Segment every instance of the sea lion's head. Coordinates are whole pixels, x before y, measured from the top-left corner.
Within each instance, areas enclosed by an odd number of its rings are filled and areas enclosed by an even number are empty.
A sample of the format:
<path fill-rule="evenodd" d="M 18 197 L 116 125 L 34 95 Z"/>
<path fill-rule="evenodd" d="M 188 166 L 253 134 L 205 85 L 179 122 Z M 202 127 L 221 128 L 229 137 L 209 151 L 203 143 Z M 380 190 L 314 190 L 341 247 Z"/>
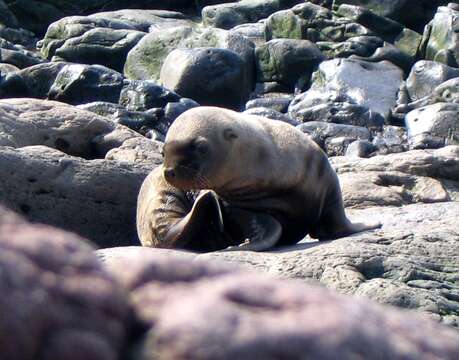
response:
<path fill-rule="evenodd" d="M 163 166 L 164 176 L 167 182 L 176 187 L 184 190 L 199 189 L 211 189 L 215 190 L 223 187 L 231 177 L 232 167 L 236 166 L 231 160 L 239 138 L 238 127 L 226 110 L 212 107 L 198 107 L 187 111 L 178 117 L 171 126 L 167 134 L 163 149 L 164 161 Z"/>

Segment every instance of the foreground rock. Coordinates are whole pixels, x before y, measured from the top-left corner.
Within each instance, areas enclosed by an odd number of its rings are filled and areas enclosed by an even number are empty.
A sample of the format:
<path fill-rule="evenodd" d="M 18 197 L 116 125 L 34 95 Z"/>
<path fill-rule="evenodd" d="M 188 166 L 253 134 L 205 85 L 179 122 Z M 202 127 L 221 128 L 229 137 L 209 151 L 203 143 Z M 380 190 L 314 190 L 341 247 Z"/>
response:
<path fill-rule="evenodd" d="M 0 207 L 0 288 L 3 294 L 10 294 L 0 299 L 0 330 L 2 334 L 0 345 L 0 355 L 3 360 L 58 359 L 87 359 L 116 360 L 126 344 L 129 314 L 124 292 L 102 268 L 92 252 L 92 248 L 80 237 L 41 225 L 30 225 L 22 219 Z"/>
<path fill-rule="evenodd" d="M 20 149 L 1 146 L 0 151 L 0 202 L 12 209 L 24 214 L 30 220 L 49 224 L 75 232 L 88 238 L 100 246 L 104 247 L 134 244 L 138 243 L 135 226 L 136 198 L 142 182 L 154 164 L 150 168 L 130 163 L 104 160 L 87 160 L 69 156 L 59 151 L 43 146 L 24 147 Z"/>
<path fill-rule="evenodd" d="M 137 249 L 127 248 L 123 255 L 111 254 L 111 249 L 99 251 L 99 256 L 105 259 L 106 267 L 129 290 L 131 303 L 139 319 L 149 330 L 144 340 L 138 343 L 135 357 L 143 360 L 152 359 L 303 359 L 306 353 L 310 358 L 331 359 L 375 358 L 382 355 L 391 359 L 452 359 L 459 355 L 459 336 L 454 332 L 445 328 L 428 319 L 371 304 L 365 300 L 336 295 L 322 288 L 308 286 L 291 281 L 280 281 L 270 277 L 211 262 L 193 261 L 186 254 L 180 257 L 167 255 L 167 251 L 155 249 Z"/>

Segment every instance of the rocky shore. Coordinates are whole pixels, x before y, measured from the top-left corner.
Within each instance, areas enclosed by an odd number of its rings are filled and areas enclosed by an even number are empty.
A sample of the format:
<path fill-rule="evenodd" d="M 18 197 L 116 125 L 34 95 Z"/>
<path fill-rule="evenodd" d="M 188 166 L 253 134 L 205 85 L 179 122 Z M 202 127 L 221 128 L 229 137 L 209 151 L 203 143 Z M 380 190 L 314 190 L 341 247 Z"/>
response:
<path fill-rule="evenodd" d="M 0 302 L 0 359 L 47 359 L 321 359 L 459 359 L 459 4 L 446 1 L 244 0 L 237 2 L 209 0 L 133 1 L 0 0 L 0 287 L 5 295 Z M 326 152 L 340 179 L 347 214 L 354 221 L 381 221 L 383 228 L 323 243 L 306 238 L 299 244 L 266 252 L 197 253 L 140 247 L 135 224 L 137 195 L 144 178 L 162 162 L 162 145 L 169 127 L 182 112 L 201 105 L 219 106 L 288 123 L 306 133 Z"/>

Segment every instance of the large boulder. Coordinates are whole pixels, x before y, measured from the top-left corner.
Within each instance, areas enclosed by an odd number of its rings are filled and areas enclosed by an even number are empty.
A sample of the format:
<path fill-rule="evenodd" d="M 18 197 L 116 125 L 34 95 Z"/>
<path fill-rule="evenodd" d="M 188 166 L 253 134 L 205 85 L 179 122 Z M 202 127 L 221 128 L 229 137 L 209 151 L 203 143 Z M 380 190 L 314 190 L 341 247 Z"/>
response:
<path fill-rule="evenodd" d="M 382 356 L 392 359 L 422 359 L 437 358 L 452 359 L 459 356 L 459 335 L 455 332 L 418 315 L 375 305 L 365 300 L 336 295 L 323 288 L 310 286 L 293 281 L 282 280 L 213 262 L 194 261 L 187 253 L 157 249 L 128 249 L 98 251 L 107 268 L 129 291 L 131 303 L 139 319 L 149 331 L 137 347 L 136 358 L 147 360 L 155 359 L 303 359 L 307 356 L 316 359 L 332 359 L 377 358 Z"/>
<path fill-rule="evenodd" d="M 129 310 L 125 292 L 103 268 L 93 253 L 93 247 L 80 237 L 42 225 L 33 225 L 0 206 L 0 289 L 5 295 L 0 300 L 0 330 L 2 337 L 0 344 L 0 355 L 3 360 L 62 359 L 86 359 L 115 360 L 127 345 L 129 322 Z"/>
<path fill-rule="evenodd" d="M 213 47 L 231 50 L 237 53 L 243 60 L 248 68 L 253 67 L 254 55 L 254 44 L 249 40 L 243 36 L 236 33 L 214 28 L 201 28 L 185 26 L 179 26 L 174 28 L 153 30 L 138 43 L 128 54 L 124 70 L 126 77 L 131 79 L 150 80 L 158 80 L 160 77 L 160 71 L 164 61 L 171 51 L 177 49 L 204 47 Z"/>
<path fill-rule="evenodd" d="M 326 58 L 315 44 L 307 40 L 287 39 L 275 39 L 257 47 L 255 54 L 255 58 L 257 69 L 257 81 L 264 82 L 276 81 L 292 88 L 297 84 L 300 88 L 309 85 L 310 79 L 312 74 L 320 63 L 326 59 Z"/>
<path fill-rule="evenodd" d="M 160 82 L 166 87 L 185 97 L 193 99 L 202 105 L 217 106 L 240 110 L 247 100 L 253 87 L 253 83 L 250 75 L 252 70 L 236 52 L 227 49 L 215 48 L 195 48 L 191 49 L 177 49 L 171 52 L 164 61 L 160 74 Z"/>
<path fill-rule="evenodd" d="M 322 99 L 318 98 L 314 105 L 332 102 L 345 102 L 367 107 L 375 115 L 381 116 L 388 121 L 391 109 L 395 106 L 397 99 L 397 94 L 403 78 L 403 73 L 400 68 L 388 62 L 372 63 L 363 60 L 341 59 L 333 59 L 321 63 L 318 69 L 313 75 L 312 84 L 309 90 L 297 96 L 290 105 L 289 111 L 295 118 L 295 114 L 307 107 L 310 103 L 310 95 L 317 96 L 317 92 L 322 95 Z"/>
<path fill-rule="evenodd" d="M 430 60 L 438 61 L 454 67 L 459 67 L 459 35 L 457 31 L 457 24 L 459 21 L 459 5 L 456 3 L 451 3 L 446 7 L 439 7 L 434 17 L 426 28 L 424 33 L 424 37 L 426 41 L 425 55 L 425 59 Z"/>
<path fill-rule="evenodd" d="M 89 239 L 101 247 L 120 246 L 138 243 L 135 224 L 135 218 L 137 197 L 141 184 L 155 164 L 146 167 L 141 164 L 97 159 L 91 161 L 69 156 L 59 151 L 43 146 L 34 146 L 17 149 L 0 146 L 0 165 L 2 169 L 0 176 L 0 202 L 31 220 L 48 224 L 73 231 Z"/>

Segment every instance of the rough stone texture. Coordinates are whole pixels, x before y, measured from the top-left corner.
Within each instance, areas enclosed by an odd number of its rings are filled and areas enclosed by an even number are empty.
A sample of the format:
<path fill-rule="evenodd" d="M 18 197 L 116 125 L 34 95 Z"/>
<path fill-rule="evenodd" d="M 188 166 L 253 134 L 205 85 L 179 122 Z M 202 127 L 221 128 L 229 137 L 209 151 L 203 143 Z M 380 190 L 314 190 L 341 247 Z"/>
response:
<path fill-rule="evenodd" d="M 255 58 L 257 69 L 257 80 L 261 82 L 274 81 L 284 84 L 292 88 L 299 82 L 300 88 L 305 85 L 309 85 L 311 75 L 319 63 L 326 59 L 320 51 L 318 47 L 313 43 L 307 40 L 287 39 L 274 39 L 258 47 L 255 52 Z"/>
<path fill-rule="evenodd" d="M 0 202 L 12 209 L 26 215 L 28 219 L 60 227 L 77 233 L 88 238 L 101 247 L 119 246 L 138 243 L 135 226 L 136 198 L 142 182 L 147 175 L 150 169 L 134 163 L 123 163 L 105 160 L 93 160 L 89 161 L 66 155 L 56 150 L 42 146 L 35 146 L 18 149 L 1 146 L 0 151 Z"/>
<path fill-rule="evenodd" d="M 459 69 L 451 67 L 441 63 L 432 61 L 422 60 L 415 63 L 406 81 L 406 88 L 408 99 L 411 101 L 419 100 L 431 94 L 437 86 L 448 80 L 459 76 Z"/>
<path fill-rule="evenodd" d="M 123 77 L 120 73 L 100 65 L 69 64 L 64 66 L 57 75 L 49 91 L 48 96 L 49 99 L 65 102 L 74 105 L 82 104 L 95 101 L 104 101 L 117 103 L 123 86 Z"/>
<path fill-rule="evenodd" d="M 124 70 L 126 77 L 131 79 L 150 80 L 159 80 L 160 72 L 163 63 L 168 54 L 174 49 L 178 49 L 202 47 L 216 47 L 231 50 L 237 53 L 244 61 L 248 67 L 253 66 L 254 52 L 254 44 L 247 38 L 234 32 L 213 28 L 195 28 L 187 26 L 176 26 L 178 27 L 163 30 L 159 29 L 153 30 L 138 43 L 128 54 Z"/>
<path fill-rule="evenodd" d="M 457 26 L 459 19 L 459 5 L 456 3 L 451 3 L 446 7 L 439 7 L 434 17 L 425 29 L 424 36 L 427 40 L 425 52 L 425 59 L 437 61 L 444 63 L 448 65 L 458 67 L 459 65 L 459 35 L 457 31 Z"/>
<path fill-rule="evenodd" d="M 459 144 L 459 103 L 444 103 L 440 102 L 435 104 L 423 107 L 409 112 L 405 117 L 406 127 L 407 127 L 411 148 L 417 149 L 442 147 L 449 144 Z"/>
<path fill-rule="evenodd" d="M 273 13 L 284 8 L 289 7 L 301 2 L 301 0 L 244 0 L 240 1 L 204 7 L 202 11 L 202 18 L 205 26 L 215 27 L 225 29 L 230 29 L 238 25 L 249 23 L 253 23 L 266 18 Z"/>
<path fill-rule="evenodd" d="M 110 122 L 108 119 L 63 103 L 52 101 L 22 98 L 14 99 L 0 100 L 0 145 L 18 148 L 31 145 L 45 145 L 59 150 L 71 155 L 90 159 L 104 156 L 106 152 L 112 148 L 120 146 L 126 138 L 139 136 L 128 129 Z M 112 133 L 112 139 L 110 143 L 99 138 Z M 122 137 L 113 136 L 114 131 L 125 133 Z"/>
<path fill-rule="evenodd" d="M 111 150 L 106 154 L 105 159 L 110 160 L 116 160 L 120 162 L 139 163 L 144 167 L 152 170 L 157 166 L 161 165 L 163 160 L 161 153 L 162 151 L 163 143 L 158 141 L 153 141 L 143 137 L 136 137 L 125 141 L 121 146 Z"/>
<path fill-rule="evenodd" d="M 324 94 L 324 99 L 340 102 L 340 98 L 344 98 L 351 103 L 368 107 L 373 113 L 378 113 L 385 118 L 389 117 L 390 110 L 396 103 L 397 97 L 397 93 L 402 81 L 402 72 L 399 68 L 388 62 L 372 63 L 360 60 L 342 59 L 334 59 L 320 63 L 318 70 L 314 73 L 311 88 L 306 92 L 300 95 L 292 102 L 291 106 L 301 107 L 300 102 L 308 99 L 309 93 L 314 91 L 319 92 Z"/>
<path fill-rule="evenodd" d="M 150 249 L 131 249 L 121 256 L 110 251 L 108 257 L 105 250 L 99 251 L 105 262 L 106 266 L 129 291 L 131 303 L 145 327 L 151 327 L 144 341 L 138 344 L 135 359 L 300 359 L 306 358 L 323 359 L 387 358 L 394 359 L 452 359 L 459 355 L 459 335 L 427 318 L 372 304 L 365 300 L 336 295 L 323 288 L 308 286 L 295 281 L 279 280 L 266 275 L 252 273 L 211 262 L 193 261 L 187 253 Z M 124 271 L 127 266 L 131 271 Z"/>
<path fill-rule="evenodd" d="M 12 213 L 0 207 L 0 289 L 4 295 L 0 301 L 0 330 L 2 337 L 0 344 L 1 359 L 8 360 L 96 359 L 103 360 L 116 360 L 126 343 L 129 314 L 125 293 L 103 269 L 89 245 L 80 237 L 42 225 L 31 225 Z"/>
<path fill-rule="evenodd" d="M 160 81 L 165 87 L 174 91 L 184 97 L 191 98 L 202 105 L 223 107 L 237 110 L 241 109 L 248 98 L 253 86 L 252 80 L 250 76 L 251 69 L 237 53 L 231 50 L 216 48 L 195 48 L 191 49 L 175 49 L 165 59 L 160 72 Z"/>

